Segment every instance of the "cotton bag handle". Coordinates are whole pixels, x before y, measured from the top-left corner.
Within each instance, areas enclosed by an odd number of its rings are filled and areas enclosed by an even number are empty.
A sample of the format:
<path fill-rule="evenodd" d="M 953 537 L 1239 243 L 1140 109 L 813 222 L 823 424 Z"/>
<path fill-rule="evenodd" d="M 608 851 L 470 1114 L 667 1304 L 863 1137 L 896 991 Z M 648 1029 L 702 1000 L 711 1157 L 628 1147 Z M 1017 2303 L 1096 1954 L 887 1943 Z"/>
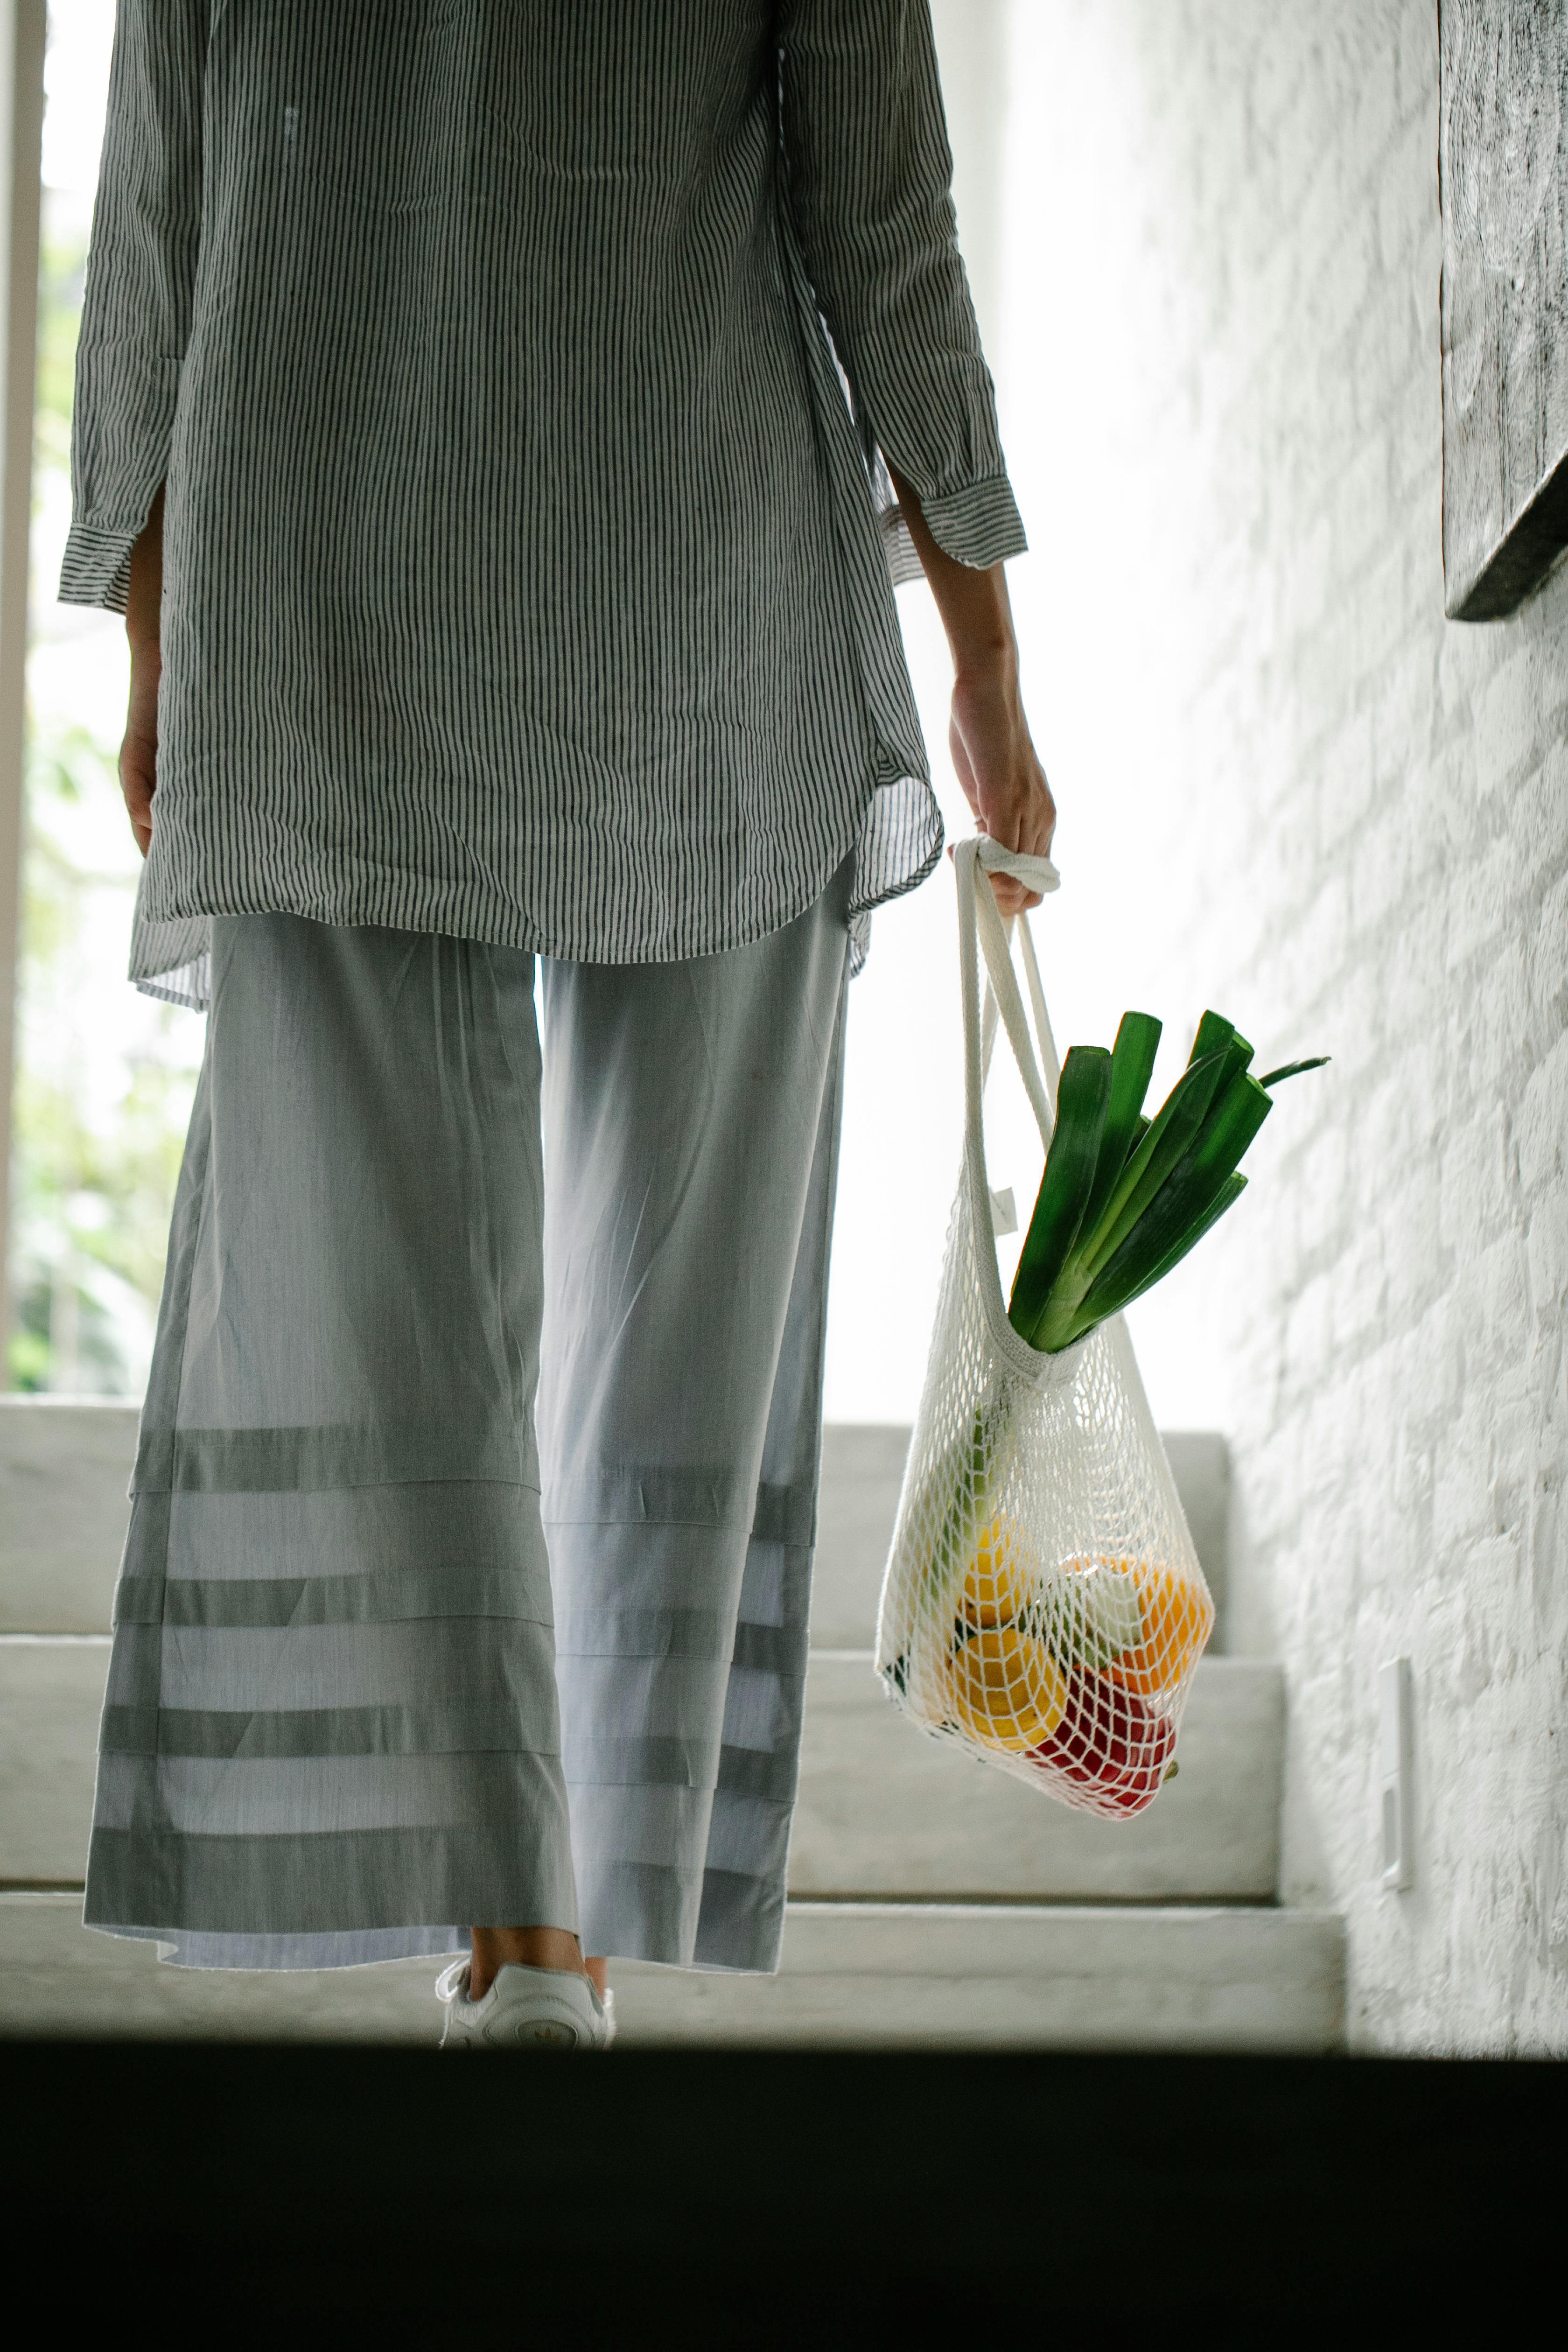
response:
<path fill-rule="evenodd" d="M 1048 1151 L 1060 1069 L 1026 916 L 1005 927 L 986 877 L 996 870 L 1013 874 L 1029 887 L 1047 894 L 1059 887 L 1059 876 L 1051 861 L 1006 851 L 985 836 L 967 839 L 956 850 L 965 1047 L 966 1170 L 983 1297 L 994 1345 L 1005 1360 L 1037 1380 L 1049 1364 L 1066 1375 L 1086 1341 L 1047 1358 L 1023 1341 L 1007 1319 L 994 1246 L 983 1120 L 984 1085 L 999 1010 Z M 1174 1524 L 1185 1528 L 1184 1509 L 1144 1388 L 1125 1319 L 1118 1313 L 1099 1327 L 1116 1360 L 1133 1414 L 1144 1433 L 1147 1453 Z M 1011 959 L 1008 932 L 1016 927 L 1020 940 L 1044 1075 L 1037 1066 Z M 978 1000 L 976 932 L 990 980 L 984 1013 L 985 1037 L 983 1046 Z"/>
<path fill-rule="evenodd" d="M 1045 894 L 1059 888 L 1059 876 L 1050 859 L 1008 851 L 986 836 L 978 836 L 955 853 L 955 866 L 970 852 L 975 863 L 969 892 L 960 881 L 961 928 L 967 897 L 977 918 L 980 943 L 985 957 L 989 983 L 984 1011 L 981 1058 L 982 1087 L 989 1068 L 997 1013 L 1001 1016 L 1040 1130 L 1043 1145 L 1047 1150 L 1053 1128 L 1059 1066 L 1027 917 L 1003 919 L 984 877 L 1004 871 Z M 1036 1054 L 1012 964 L 1011 940 L 1015 929 L 1021 941 L 1039 1057 Z M 973 964 L 973 947 L 964 948 L 965 961 Z"/>
<path fill-rule="evenodd" d="M 1030 927 L 1025 919 L 1017 923 L 1043 1073 L 1043 1087 L 1048 1115 L 1042 1123 L 1038 1098 L 1031 1087 L 1030 1097 L 1047 1149 L 1054 1120 L 1059 1070 Z M 993 895 L 978 878 L 989 977 L 983 1017 L 982 1049 L 982 1086 L 988 1077 L 999 1011 L 994 970 L 1005 967 L 1010 979 L 1010 950 L 1016 918 L 1000 919 Z M 980 864 L 986 871 L 1013 870 L 1030 887 L 1046 893 L 1059 887 L 1059 876 L 1050 860 L 1005 851 L 984 836 L 980 842 Z M 1008 1032 L 1016 1055 L 1031 1053 L 1020 1007 Z M 985 919 L 987 913 L 997 916 L 1000 933 Z M 1006 993 L 1016 1005 L 1016 984 Z"/>
<path fill-rule="evenodd" d="M 1006 1316 L 992 1236 L 991 1200 L 984 1134 L 984 1090 L 990 1040 L 983 1045 L 977 949 L 984 952 L 990 983 L 986 1020 L 994 1036 L 993 1003 L 999 1013 L 1047 1151 L 1050 1144 L 1059 1067 L 1026 916 L 1017 919 L 1040 1053 L 1037 1059 L 1009 951 L 1008 937 L 986 877 L 1005 871 L 1044 893 L 1059 887 L 1059 877 L 1049 860 L 1008 851 L 986 836 L 963 841 L 954 853 L 958 897 L 962 999 L 965 1059 L 965 1168 L 984 1303 L 994 1345 L 1005 1360 L 1020 1370 L 1037 1376 L 1044 1360 L 1013 1328 Z"/>

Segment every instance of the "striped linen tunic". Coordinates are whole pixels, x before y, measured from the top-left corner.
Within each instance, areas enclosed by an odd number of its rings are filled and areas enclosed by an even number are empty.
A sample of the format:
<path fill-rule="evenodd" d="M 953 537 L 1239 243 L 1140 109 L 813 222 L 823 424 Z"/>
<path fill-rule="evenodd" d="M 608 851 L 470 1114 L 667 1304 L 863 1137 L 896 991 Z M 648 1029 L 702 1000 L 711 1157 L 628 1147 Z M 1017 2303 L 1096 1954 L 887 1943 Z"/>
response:
<path fill-rule="evenodd" d="M 166 482 L 157 817 L 139 902 L 132 975 L 156 992 L 201 1003 L 211 917 L 267 910 L 466 937 L 586 962 L 669 961 L 750 944 L 795 918 L 853 851 L 858 952 L 870 909 L 929 873 L 942 844 L 890 588 L 915 562 L 889 486 L 889 464 L 913 485 L 939 544 L 981 567 L 1024 549 L 955 234 L 947 145 L 926 0 L 121 0 L 79 354 L 64 600 L 124 609 L 131 548 Z"/>

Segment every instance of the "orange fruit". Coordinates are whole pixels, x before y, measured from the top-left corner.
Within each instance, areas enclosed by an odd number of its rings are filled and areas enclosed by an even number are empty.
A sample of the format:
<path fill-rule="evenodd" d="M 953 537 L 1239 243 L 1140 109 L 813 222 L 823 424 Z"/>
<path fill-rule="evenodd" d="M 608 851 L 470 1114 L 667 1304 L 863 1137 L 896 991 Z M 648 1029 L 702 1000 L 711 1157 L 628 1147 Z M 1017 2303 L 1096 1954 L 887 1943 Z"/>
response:
<path fill-rule="evenodd" d="M 953 1721 L 979 1745 L 1019 1754 L 1047 1739 L 1060 1723 L 1068 1701 L 1066 1677 L 1043 1643 L 1007 1625 L 981 1629 L 961 1643 L 950 1662 L 949 1697 Z"/>
<path fill-rule="evenodd" d="M 960 1631 L 964 1633 L 976 1629 L 994 1629 L 1011 1622 L 1020 1614 L 1028 1599 L 1030 1580 L 1016 1537 L 1008 1523 L 995 1517 L 982 1532 L 962 1585 L 959 1609 Z"/>
<path fill-rule="evenodd" d="M 1110 1680 L 1147 1699 L 1169 1691 L 1184 1680 L 1206 1643 L 1214 1624 L 1214 1606 L 1204 1588 L 1163 1565 L 1145 1562 L 1117 1563 L 1131 1568 L 1142 1614 L 1140 1642 L 1110 1663 L 1105 1670 Z"/>

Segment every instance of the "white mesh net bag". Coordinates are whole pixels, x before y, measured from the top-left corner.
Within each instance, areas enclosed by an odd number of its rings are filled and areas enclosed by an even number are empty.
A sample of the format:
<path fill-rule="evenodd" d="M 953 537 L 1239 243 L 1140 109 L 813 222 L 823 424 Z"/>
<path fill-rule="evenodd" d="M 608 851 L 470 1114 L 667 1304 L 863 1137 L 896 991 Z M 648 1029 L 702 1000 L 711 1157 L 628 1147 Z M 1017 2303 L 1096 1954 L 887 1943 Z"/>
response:
<path fill-rule="evenodd" d="M 1073 1806 L 1121 1819 L 1147 1806 L 1171 1772 L 1185 1693 L 1214 1622 L 1214 1609 L 1121 1317 L 1111 1318 L 1058 1354 L 1037 1352 L 1008 1322 L 997 1266 L 983 1121 L 983 1093 L 998 1009 L 1048 1150 L 1058 1069 L 1026 918 L 1017 919 L 1040 1053 L 1037 1060 L 986 870 L 1012 872 L 1038 890 L 1057 887 L 1055 868 L 979 839 L 956 851 L 966 1087 L 965 1143 L 924 1388 L 910 1452 L 879 1614 L 877 1666 L 891 1696 L 920 1727 Z M 982 1036 L 976 944 L 983 947 L 991 981 Z"/>

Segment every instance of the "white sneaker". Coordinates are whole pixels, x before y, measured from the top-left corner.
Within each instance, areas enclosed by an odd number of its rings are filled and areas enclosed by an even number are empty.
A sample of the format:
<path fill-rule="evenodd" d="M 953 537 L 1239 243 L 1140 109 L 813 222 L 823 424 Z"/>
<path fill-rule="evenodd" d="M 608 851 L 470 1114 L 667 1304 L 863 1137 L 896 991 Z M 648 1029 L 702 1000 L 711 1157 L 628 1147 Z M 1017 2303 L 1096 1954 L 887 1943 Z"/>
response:
<path fill-rule="evenodd" d="M 603 2000 L 586 1975 L 512 1963 L 500 1967 L 486 1994 L 477 2001 L 468 2000 L 469 1962 L 465 1959 L 452 1962 L 437 1979 L 436 1990 L 447 2011 L 441 2044 L 442 2049 L 520 2049 L 605 2050 L 615 2039 L 614 1996 L 607 1992 Z"/>

